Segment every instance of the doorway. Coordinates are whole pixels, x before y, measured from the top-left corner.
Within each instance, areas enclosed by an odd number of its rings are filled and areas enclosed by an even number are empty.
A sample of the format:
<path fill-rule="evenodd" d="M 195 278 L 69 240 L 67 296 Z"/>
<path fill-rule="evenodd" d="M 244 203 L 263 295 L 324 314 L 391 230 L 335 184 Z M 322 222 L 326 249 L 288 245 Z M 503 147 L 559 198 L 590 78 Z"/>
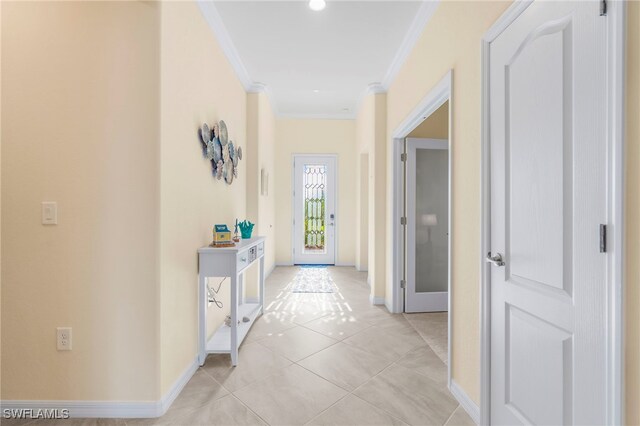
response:
<path fill-rule="evenodd" d="M 293 240 L 292 244 L 294 264 L 320 264 L 335 265 L 335 238 L 337 225 L 336 208 L 336 190 L 337 186 L 336 165 L 337 159 L 335 155 L 294 155 L 294 182 L 293 205 L 294 214 L 293 227 Z"/>
<path fill-rule="evenodd" d="M 448 312 L 449 262 L 449 146 L 448 139 L 411 138 L 406 138 L 406 182 L 405 189 L 406 211 L 406 288 L 405 313 L 427 312 Z M 441 127 L 446 134 L 448 127 L 448 101 L 421 124 L 412 134 L 442 136 L 434 127 Z"/>
<path fill-rule="evenodd" d="M 620 63 L 620 22 L 624 6 L 611 1 L 603 11 L 599 2 L 549 2 L 535 1 L 513 7 L 490 33 L 484 44 L 485 88 L 483 219 L 483 319 L 482 406 L 483 424 L 620 424 L 621 280 L 622 223 L 621 218 L 621 139 L 619 135 L 622 86 L 611 84 L 620 78 L 615 64 Z"/>

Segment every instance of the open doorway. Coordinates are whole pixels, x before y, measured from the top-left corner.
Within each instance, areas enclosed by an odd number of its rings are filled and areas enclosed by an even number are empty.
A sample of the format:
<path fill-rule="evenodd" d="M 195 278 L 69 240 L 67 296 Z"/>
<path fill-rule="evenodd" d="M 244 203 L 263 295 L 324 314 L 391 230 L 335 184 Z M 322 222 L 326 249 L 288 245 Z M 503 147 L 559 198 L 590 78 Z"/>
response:
<path fill-rule="evenodd" d="M 405 141 L 405 178 L 404 193 L 406 213 L 406 254 L 405 258 L 406 276 L 405 309 L 406 313 L 429 312 L 448 312 L 449 263 L 449 198 L 449 168 L 450 157 L 449 153 L 448 128 L 449 102 L 447 101 L 409 134 Z"/>
<path fill-rule="evenodd" d="M 404 312 L 406 317 L 448 367 L 448 385 L 453 394 L 460 400 L 451 381 L 451 320 L 452 314 L 451 293 L 451 275 L 452 207 L 451 202 L 452 144 L 451 121 L 453 106 L 451 99 L 452 87 L 452 74 L 450 70 L 392 133 L 393 153 L 392 169 L 393 185 L 392 236 L 393 254 L 392 273 L 394 278 L 391 305 L 394 312 Z"/>

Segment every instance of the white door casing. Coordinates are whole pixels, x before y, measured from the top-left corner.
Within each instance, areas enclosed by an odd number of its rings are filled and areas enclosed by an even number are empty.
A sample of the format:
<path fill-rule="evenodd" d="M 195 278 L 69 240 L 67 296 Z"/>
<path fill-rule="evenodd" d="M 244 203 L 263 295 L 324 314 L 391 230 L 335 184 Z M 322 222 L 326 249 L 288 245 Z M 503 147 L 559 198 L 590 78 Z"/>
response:
<path fill-rule="evenodd" d="M 293 264 L 335 264 L 336 242 L 335 237 L 337 226 L 336 192 L 337 188 L 337 155 L 316 155 L 294 154 L 293 177 L 294 190 L 293 195 L 293 212 L 294 216 L 292 237 Z M 324 191 L 325 201 L 323 216 L 324 224 L 324 247 L 320 249 L 313 249 L 305 246 L 305 190 L 311 190 L 311 198 L 320 191 Z M 317 208 L 317 203 L 311 208 Z M 311 215 L 317 216 L 317 212 Z"/>
<path fill-rule="evenodd" d="M 491 424 L 607 424 L 608 352 L 608 300 L 610 281 L 608 273 L 609 254 L 600 252 L 599 225 L 612 223 L 608 201 L 607 88 L 607 20 L 599 15 L 598 2 L 534 2 L 491 43 L 489 79 L 490 189 L 490 235 L 492 255 L 502 254 L 505 266 L 490 266 L 491 340 L 490 356 Z"/>
<path fill-rule="evenodd" d="M 405 192 L 406 208 L 406 230 L 407 277 L 405 308 L 407 313 L 424 312 L 439 312 L 448 311 L 448 293 L 450 285 L 450 195 L 450 160 L 448 139 L 430 139 L 406 138 L 406 188 Z M 427 213 L 418 207 L 418 195 L 437 197 L 438 206 L 430 205 L 428 218 L 419 217 L 419 213 Z M 443 164 L 434 164 L 439 170 L 423 170 L 419 172 L 418 161 L 419 153 L 426 154 L 435 153 L 439 158 L 423 158 L 423 160 L 443 162 Z M 420 181 L 418 176 L 421 172 L 424 178 L 434 178 L 441 179 L 444 173 L 445 181 L 436 183 Z M 430 251 L 428 259 L 425 258 L 426 252 L 420 259 L 419 251 Z M 422 204 L 429 203 L 429 200 L 422 200 Z M 438 291 L 432 289 L 439 286 Z M 446 246 L 442 246 L 443 241 Z"/>

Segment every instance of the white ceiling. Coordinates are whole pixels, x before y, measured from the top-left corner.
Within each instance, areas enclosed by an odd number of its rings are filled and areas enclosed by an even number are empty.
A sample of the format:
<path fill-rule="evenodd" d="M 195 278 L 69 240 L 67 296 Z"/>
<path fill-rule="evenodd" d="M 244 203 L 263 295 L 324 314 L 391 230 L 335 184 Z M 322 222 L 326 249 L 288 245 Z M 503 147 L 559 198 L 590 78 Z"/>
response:
<path fill-rule="evenodd" d="M 372 83 L 379 90 L 384 90 L 407 55 L 436 6 L 436 2 L 408 1 L 362 1 L 328 0 L 324 11 L 315 12 L 308 8 L 307 1 L 236 1 L 199 2 L 203 13 L 244 85 L 250 91 L 257 91 L 264 85 L 278 116 L 330 118 L 353 118 L 364 94 Z"/>

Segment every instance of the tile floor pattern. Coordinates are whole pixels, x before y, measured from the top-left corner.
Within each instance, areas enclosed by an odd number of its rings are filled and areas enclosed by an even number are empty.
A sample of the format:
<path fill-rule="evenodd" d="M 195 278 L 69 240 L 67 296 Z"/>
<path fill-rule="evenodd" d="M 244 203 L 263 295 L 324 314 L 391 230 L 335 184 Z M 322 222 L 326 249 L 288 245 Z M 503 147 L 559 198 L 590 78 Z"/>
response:
<path fill-rule="evenodd" d="M 366 274 L 347 267 L 330 267 L 330 272 L 339 289 L 338 293 L 326 294 L 292 293 L 288 289 L 299 267 L 278 267 L 266 281 L 265 314 L 256 321 L 240 350 L 238 367 L 232 368 L 228 355 L 210 355 L 203 367 L 199 369 L 164 416 L 156 419 L 75 419 L 64 421 L 2 421 L 2 425 L 25 425 L 65 424 L 77 426 L 118 425 L 432 425 L 465 426 L 475 424 L 446 389 L 447 318 L 445 314 L 408 314 L 390 315 L 385 308 L 370 305 Z"/>

